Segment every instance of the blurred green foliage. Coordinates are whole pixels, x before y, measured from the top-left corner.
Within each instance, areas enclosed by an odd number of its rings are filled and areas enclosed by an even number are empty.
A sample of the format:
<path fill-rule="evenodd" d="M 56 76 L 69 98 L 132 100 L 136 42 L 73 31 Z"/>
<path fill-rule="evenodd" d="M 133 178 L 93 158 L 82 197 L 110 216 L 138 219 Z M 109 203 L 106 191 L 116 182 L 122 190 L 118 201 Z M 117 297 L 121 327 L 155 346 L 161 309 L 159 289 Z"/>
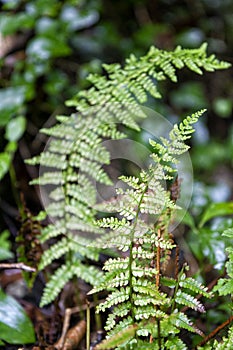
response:
<path fill-rule="evenodd" d="M 21 129 L 13 137 L 16 142 L 21 138 L 28 124 L 35 126 L 34 131 L 43 125 L 53 113 L 63 111 L 63 102 L 75 93 L 78 88 L 86 87 L 85 78 L 89 72 L 100 72 L 101 62 L 120 61 L 133 52 L 137 55 L 142 55 L 153 44 L 161 48 L 170 49 L 179 44 L 189 48 L 197 47 L 204 41 L 208 42 L 210 51 L 218 52 L 220 58 L 229 60 L 232 46 L 233 21 L 232 17 L 233 5 L 230 0 L 216 1 L 200 0 L 188 3 L 176 0 L 160 0 L 155 3 L 148 0 L 114 1 L 94 0 L 90 1 L 80 0 L 49 1 L 41 0 L 32 1 L 12 0 L 1 1 L 0 26 L 1 39 L 0 62 L 1 71 L 0 78 L 0 127 L 8 129 L 2 135 L 3 139 L 1 143 L 3 150 L 7 141 L 12 141 L 11 134 L 14 126 Z M 220 129 L 211 128 L 214 135 L 219 131 L 221 138 L 226 136 L 232 115 L 232 105 L 233 85 L 228 72 L 220 77 L 196 78 L 196 81 L 190 81 L 187 72 L 180 76 L 181 84 L 177 91 L 171 83 L 163 87 L 171 92 L 165 109 L 159 101 L 154 107 L 171 119 L 178 115 L 205 107 L 209 108 L 209 118 L 204 124 L 210 123 L 210 118 L 226 119 L 219 123 Z M 201 156 L 200 167 L 203 171 L 203 157 L 210 152 L 200 151 Z M 0 162 L 0 167 L 6 169 L 9 165 L 4 158 Z M 10 124 L 15 117 L 18 124 Z M 196 170 L 200 165 L 195 160 Z M 217 147 L 222 143 L 217 141 Z"/>
<path fill-rule="evenodd" d="M 9 259 L 13 257 L 13 253 L 11 251 L 11 243 L 9 239 L 10 234 L 8 230 L 4 230 L 0 235 L 0 261 Z"/>
<path fill-rule="evenodd" d="M 39 125 L 43 124 L 53 111 L 61 106 L 66 98 L 72 95 L 76 80 L 72 81 L 80 63 L 72 62 L 73 48 L 71 42 L 74 38 L 74 34 L 92 25 L 97 21 L 99 16 L 95 8 L 98 2 L 88 4 L 81 1 L 50 1 L 39 0 L 35 1 L 3 1 L 0 16 L 0 33 L 1 37 L 0 60 L 0 126 L 5 132 L 1 133 L 5 140 L 0 143 L 4 144 L 8 141 L 18 142 L 26 130 L 28 120 Z M 7 172 L 11 161 L 8 151 L 4 150 L 1 154 L 0 161 L 0 175 L 1 179 Z M 61 60 L 66 57 L 66 62 Z"/>

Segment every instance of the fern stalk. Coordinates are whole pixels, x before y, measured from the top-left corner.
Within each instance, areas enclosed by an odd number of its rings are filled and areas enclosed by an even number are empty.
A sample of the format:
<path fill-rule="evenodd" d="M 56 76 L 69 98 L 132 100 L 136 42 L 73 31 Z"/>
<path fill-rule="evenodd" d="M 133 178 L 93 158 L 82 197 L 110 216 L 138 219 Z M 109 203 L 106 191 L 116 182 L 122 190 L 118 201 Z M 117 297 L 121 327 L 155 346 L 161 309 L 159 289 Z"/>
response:
<path fill-rule="evenodd" d="M 129 248 L 129 297 L 131 305 L 134 305 L 133 296 L 133 285 L 132 280 L 133 276 L 132 271 L 133 273 L 133 265 L 132 267 L 133 261 L 133 251 L 135 235 L 135 230 L 138 223 L 138 219 L 140 211 L 140 207 L 145 194 L 148 189 L 148 185 L 147 187 L 146 185 L 141 195 L 140 200 L 138 204 L 138 206 L 135 217 L 135 221 L 130 234 L 130 240 L 131 242 Z M 133 323 L 135 323 L 135 319 L 134 308 L 132 308 L 131 311 L 132 315 Z"/>

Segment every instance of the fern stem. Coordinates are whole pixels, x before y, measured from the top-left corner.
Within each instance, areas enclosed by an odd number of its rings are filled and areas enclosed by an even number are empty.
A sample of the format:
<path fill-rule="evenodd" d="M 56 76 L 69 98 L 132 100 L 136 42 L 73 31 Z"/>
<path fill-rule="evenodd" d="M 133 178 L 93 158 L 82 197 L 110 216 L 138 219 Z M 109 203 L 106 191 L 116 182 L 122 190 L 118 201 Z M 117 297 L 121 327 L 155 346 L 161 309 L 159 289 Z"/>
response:
<path fill-rule="evenodd" d="M 158 339 L 158 346 L 159 348 L 157 349 L 162 350 L 161 334 L 161 328 L 160 321 L 161 320 L 157 319 L 157 325 Z"/>
<path fill-rule="evenodd" d="M 95 312 L 95 319 L 96 329 L 97 331 L 102 329 L 102 323 L 100 314 Z M 98 296 L 99 295 L 94 294 L 93 297 L 94 303 L 97 305 L 99 303 Z"/>
<path fill-rule="evenodd" d="M 134 224 L 130 233 L 130 239 L 129 256 L 129 299 L 132 306 L 134 305 L 133 296 L 133 279 L 132 281 L 133 275 L 133 266 L 132 268 L 133 260 L 133 255 L 134 239 L 134 235 L 137 224 L 138 219 L 140 211 L 140 208 L 145 194 L 148 189 L 148 185 L 146 185 L 141 195 L 140 201 L 139 201 L 136 213 L 135 218 Z M 134 308 L 133 306 L 131 310 L 131 314 L 133 321 L 134 324 L 135 322 L 135 317 Z"/>
<path fill-rule="evenodd" d="M 18 194 L 18 182 L 16 176 L 15 168 L 14 167 L 12 162 L 9 167 L 9 172 L 11 184 L 12 192 L 15 202 L 18 208 L 20 214 L 23 219 L 25 215 L 24 213 L 24 209 L 22 204 L 20 200 L 20 198 Z"/>
<path fill-rule="evenodd" d="M 160 246 L 158 243 L 156 258 L 156 273 L 157 271 L 156 276 L 156 289 L 159 290 L 160 280 L 160 263 L 161 251 Z M 158 239 L 162 238 L 161 237 L 161 231 L 162 230 L 158 229 Z"/>
<path fill-rule="evenodd" d="M 179 290 L 180 278 L 183 274 L 185 266 L 183 266 L 180 272 L 177 277 L 177 282 L 175 288 L 174 293 L 172 297 L 173 303 L 172 301 L 171 311 L 173 312 L 175 308 L 175 298 L 178 291 Z"/>
<path fill-rule="evenodd" d="M 87 306 L 86 313 L 86 320 L 87 324 L 86 333 L 86 349 L 89 350 L 90 350 L 90 303 L 87 299 L 86 302 Z"/>
<path fill-rule="evenodd" d="M 232 322 L 233 322 L 233 316 L 229 316 L 231 317 L 226 320 L 226 321 L 216 328 L 200 342 L 195 349 L 196 349 L 200 346 L 201 346 L 205 345 L 208 341 L 215 337 L 218 333 Z"/>

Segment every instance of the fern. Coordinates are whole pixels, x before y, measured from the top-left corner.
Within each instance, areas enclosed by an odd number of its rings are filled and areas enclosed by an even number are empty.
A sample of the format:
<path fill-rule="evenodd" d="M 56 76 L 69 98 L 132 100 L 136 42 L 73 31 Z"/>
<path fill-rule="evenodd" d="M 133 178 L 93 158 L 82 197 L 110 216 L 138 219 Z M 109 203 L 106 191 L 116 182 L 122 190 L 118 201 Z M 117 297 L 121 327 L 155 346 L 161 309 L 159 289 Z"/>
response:
<path fill-rule="evenodd" d="M 218 280 L 218 284 L 215 286 L 214 291 L 219 291 L 217 292 L 221 295 L 226 295 L 230 294 L 232 297 L 233 293 L 233 248 L 231 247 L 227 247 L 226 250 L 227 251 L 229 260 L 226 263 L 226 271 L 228 276 L 226 278 L 222 278 Z M 231 229 L 228 229 L 223 232 L 223 236 L 230 237 L 228 238 L 233 238 L 233 228 L 229 228 Z"/>
<path fill-rule="evenodd" d="M 229 295 L 232 299 L 233 291 L 233 247 L 227 247 L 226 250 L 228 254 L 228 260 L 226 263 L 226 269 L 227 277 L 219 279 L 217 284 L 212 291 L 218 292 L 220 296 L 224 296 Z M 215 340 L 210 345 L 211 341 L 207 342 L 207 343 L 202 349 L 207 350 L 215 350 L 232 349 L 233 345 L 233 326 L 231 326 L 228 331 L 228 334 L 219 341 Z M 233 228 L 229 228 L 223 232 L 223 236 L 230 237 L 228 238 L 233 238 Z M 232 321 L 232 316 L 229 320 L 225 321 L 222 325 L 218 327 L 219 331 L 229 325 Z M 211 335 L 207 337 L 207 340 L 212 339 Z M 214 331 L 213 334 L 217 333 L 218 329 Z M 200 347 L 197 349 L 201 349 Z"/>
<path fill-rule="evenodd" d="M 168 192 L 162 187 L 161 182 L 173 178 L 174 170 L 170 163 L 176 164 L 176 156 L 188 148 L 182 142 L 190 137 L 193 130 L 191 125 L 199 117 L 198 113 L 174 129 L 171 134 L 169 144 L 165 140 L 161 140 L 162 146 L 151 141 L 152 146 L 156 148 L 152 158 L 157 165 L 151 165 L 148 172 L 141 173 L 139 184 L 134 177 L 121 179 L 133 189 L 125 193 L 118 193 L 122 198 L 121 202 L 113 201 L 109 207 L 114 207 L 120 214 L 124 216 L 126 221 L 114 221 L 116 225 L 121 225 L 108 238 L 102 246 L 92 245 L 90 236 L 101 233 L 105 227 L 111 224 L 107 220 L 97 224 L 95 220 L 97 211 L 95 182 L 110 185 L 111 181 L 103 166 L 110 163 L 110 155 L 101 142 L 106 139 L 121 139 L 126 136 L 118 127 L 118 123 L 132 129 L 140 130 L 139 124 L 141 119 L 146 117 L 142 107 L 137 103 L 145 103 L 149 95 L 155 98 L 161 98 L 158 82 L 167 78 L 176 83 L 177 79 L 176 71 L 185 67 L 199 74 L 204 70 L 210 71 L 228 68 L 228 63 L 218 61 L 214 55 L 207 57 L 205 43 L 200 48 L 191 50 L 184 49 L 177 47 L 174 51 L 168 52 L 152 47 L 147 54 L 139 59 L 132 54 L 123 68 L 119 64 L 103 65 L 105 76 L 91 75 L 87 78 L 92 86 L 88 89 L 80 92 L 66 104 L 76 108 L 76 112 L 68 116 L 58 116 L 56 125 L 48 129 L 44 129 L 40 131 L 52 138 L 46 150 L 27 162 L 32 165 L 39 165 L 45 169 L 38 179 L 34 179 L 31 184 L 48 187 L 50 202 L 45 211 L 53 221 L 42 231 L 42 242 L 53 240 L 43 257 L 40 265 L 41 269 L 50 264 L 55 260 L 64 256 L 64 265 L 58 268 L 45 289 L 41 305 L 49 303 L 59 294 L 65 283 L 77 273 L 78 277 L 82 278 L 94 284 L 98 284 L 101 280 L 88 278 L 87 270 L 90 266 L 89 259 L 98 259 L 99 250 L 104 247 L 111 246 L 114 239 L 117 246 L 126 251 L 131 243 L 130 268 L 130 293 L 132 302 L 133 279 L 132 270 L 132 261 L 146 258 L 141 269 L 151 260 L 151 253 L 147 252 L 146 246 L 153 236 L 153 244 L 161 245 L 162 250 L 167 243 L 166 237 L 161 237 L 156 244 L 154 228 L 146 224 L 143 219 L 143 215 L 163 215 L 166 227 L 170 218 L 163 214 L 164 208 L 168 208 L 172 211 L 175 206 L 171 200 Z M 137 253 L 132 243 L 136 239 L 148 239 L 147 243 L 140 244 L 142 251 L 135 257 Z M 128 233 L 127 226 L 134 217 L 138 217 L 132 231 Z M 161 304 L 165 299 L 161 297 Z M 171 249 L 167 245 L 166 250 Z M 140 218 L 138 208 L 140 208 Z"/>
<path fill-rule="evenodd" d="M 151 155 L 154 162 L 150 165 L 147 171 L 141 171 L 138 178 L 132 177 L 120 177 L 130 187 L 125 190 L 118 189 L 118 196 L 114 199 L 114 207 L 117 212 L 118 216 L 105 218 L 98 220 L 98 226 L 108 230 L 107 234 L 103 236 L 97 244 L 102 245 L 106 239 L 108 246 L 109 240 L 115 239 L 115 244 L 120 251 L 128 247 L 129 257 L 112 259 L 106 262 L 104 267 L 105 273 L 102 283 L 90 293 L 107 289 L 110 293 L 105 301 L 96 308 L 98 312 L 115 307 L 107 320 L 108 341 L 103 342 L 103 349 L 110 349 L 113 343 L 119 349 L 123 349 L 130 345 L 132 349 L 141 349 L 141 344 L 149 342 L 145 338 L 155 339 L 154 344 L 158 343 L 158 339 L 165 344 L 163 348 L 168 349 L 173 344 L 185 349 L 184 344 L 174 336 L 183 328 L 194 333 L 203 334 L 181 310 L 183 305 L 200 312 L 205 312 L 204 305 L 192 294 L 200 294 L 206 297 L 211 297 L 206 288 L 192 278 L 187 278 L 182 269 L 171 291 L 174 295 L 171 299 L 168 293 L 163 292 L 163 286 L 160 277 L 160 261 L 166 260 L 167 251 L 172 249 L 175 245 L 171 240 L 169 234 L 169 225 L 173 212 L 177 207 L 175 201 L 170 199 L 170 192 L 162 186 L 163 181 L 172 180 L 176 175 L 177 157 L 184 153 L 188 148 L 184 143 L 194 130 L 192 126 L 205 111 L 200 111 L 185 119 L 179 125 L 175 125 L 169 136 L 169 140 L 162 138 L 158 142 L 150 141 L 155 153 Z M 124 343 L 120 336 L 117 344 L 118 335 L 122 325 L 129 327 L 138 326 L 133 337 L 131 332 L 124 333 Z M 106 211 L 111 210 L 113 201 L 110 199 L 110 207 L 108 201 L 96 207 Z M 154 215 L 154 219 L 150 224 L 146 214 Z M 138 226 L 148 228 L 143 232 L 138 230 Z M 121 236 L 125 243 L 122 247 Z M 119 324 L 119 317 L 122 321 Z"/>

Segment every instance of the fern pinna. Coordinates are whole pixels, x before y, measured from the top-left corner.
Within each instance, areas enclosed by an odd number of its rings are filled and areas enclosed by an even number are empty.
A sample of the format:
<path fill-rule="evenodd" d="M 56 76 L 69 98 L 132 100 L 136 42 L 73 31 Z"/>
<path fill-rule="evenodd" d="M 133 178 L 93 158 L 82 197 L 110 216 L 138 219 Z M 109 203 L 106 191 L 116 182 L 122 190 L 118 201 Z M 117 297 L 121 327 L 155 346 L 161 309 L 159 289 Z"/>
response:
<path fill-rule="evenodd" d="M 180 155 L 187 151 L 188 147 L 185 142 L 191 135 L 194 130 L 192 126 L 204 111 L 200 111 L 185 119 L 179 126 L 175 125 L 170 134 L 170 141 L 161 137 L 160 142 L 150 141 L 154 151 L 151 156 L 153 161 L 147 171 L 142 171 L 138 177 L 128 177 L 122 176 L 121 180 L 129 186 L 126 190 L 118 189 L 116 199 L 96 206 L 96 208 L 104 212 L 115 211 L 119 216 L 109 217 L 98 220 L 97 224 L 102 228 L 106 228 L 108 232 L 97 241 L 100 247 L 110 247 L 114 245 L 120 250 L 129 252 L 127 257 L 110 259 L 104 264 L 105 275 L 102 283 L 94 288 L 91 293 L 108 289 L 110 293 L 105 301 L 98 306 L 98 312 L 114 307 L 107 320 L 105 328 L 108 332 L 108 338 L 96 349 L 187 349 L 185 343 L 180 339 L 179 334 L 181 328 L 197 333 L 202 333 L 180 309 L 184 306 L 200 312 L 204 312 L 204 307 L 200 301 L 194 297 L 196 293 L 207 297 L 211 296 L 204 287 L 192 278 L 187 278 L 183 269 L 178 275 L 176 279 L 161 277 L 161 264 L 165 264 L 171 250 L 175 246 L 169 231 L 169 226 L 173 212 L 177 209 L 176 203 L 170 197 L 170 191 L 163 185 L 176 178 L 176 166 Z M 165 287 L 169 289 L 165 293 Z"/>
<path fill-rule="evenodd" d="M 46 208 L 46 212 L 53 221 L 43 230 L 41 241 L 45 242 L 51 240 L 50 247 L 43 255 L 40 267 L 42 269 L 51 264 L 54 260 L 64 257 L 64 263 L 56 271 L 46 286 L 41 305 L 51 302 L 59 293 L 67 281 L 74 276 L 80 277 L 93 285 L 101 279 L 101 273 L 89 261 L 98 259 L 99 251 L 96 247 L 89 246 L 90 234 L 99 234 L 102 229 L 97 226 L 95 222 L 96 209 L 94 207 L 96 203 L 96 190 L 95 183 L 111 184 L 111 180 L 102 166 L 110 163 L 110 155 L 103 145 L 101 140 L 112 139 L 120 139 L 127 136 L 118 129 L 119 124 L 129 128 L 140 130 L 139 121 L 146 116 L 140 105 L 146 102 L 149 94 L 155 98 L 160 98 L 161 94 L 158 90 L 158 82 L 167 78 L 174 82 L 177 81 L 176 70 L 186 67 L 199 74 L 204 70 L 210 71 L 227 68 L 228 64 L 217 60 L 214 55 L 207 57 L 205 43 L 199 49 L 182 49 L 179 45 L 172 53 L 152 47 L 147 54 L 139 59 L 132 54 L 122 69 L 119 64 L 103 65 L 106 74 L 102 76 L 93 74 L 88 77 L 91 87 L 85 91 L 81 91 L 71 100 L 66 103 L 76 108 L 76 112 L 69 116 L 57 116 L 57 124 L 49 129 L 40 130 L 52 138 L 45 151 L 28 162 L 33 165 L 37 164 L 46 169 L 38 179 L 34 179 L 31 183 L 49 187 L 48 191 L 50 203 Z M 147 203 L 151 203 L 151 192 L 144 189 L 143 204 L 148 211 Z M 159 181 L 149 181 L 151 169 L 149 173 L 142 174 L 149 183 L 153 192 Z M 164 193 L 166 205 L 173 207 L 173 203 L 169 199 L 167 194 L 161 189 L 161 197 Z M 141 184 L 135 182 L 133 190 L 141 191 Z M 164 167 L 168 166 L 170 162 L 168 158 L 164 163 Z M 142 222 L 137 219 L 137 225 Z M 131 186 L 133 180 L 129 179 Z M 130 210 L 126 206 L 125 211 Z M 143 228 L 139 228 L 141 233 Z M 147 228 L 143 229 L 147 232 Z"/>
<path fill-rule="evenodd" d="M 232 326 L 233 318 L 232 312 L 233 310 L 232 300 L 233 294 L 233 249 L 231 245 L 225 249 L 228 254 L 228 260 L 226 263 L 226 277 L 218 279 L 218 282 L 213 289 L 213 291 L 218 293 L 220 296 L 229 297 L 229 307 L 230 317 L 216 328 L 199 343 L 196 350 L 229 350 L 233 348 L 233 324 Z M 231 239 L 233 238 L 233 228 L 229 228 L 224 231 L 222 235 Z M 224 333 L 225 333 L 220 342 L 217 341 L 216 336 L 220 334 L 224 330 Z M 229 326 L 228 333 L 225 330 Z"/>

